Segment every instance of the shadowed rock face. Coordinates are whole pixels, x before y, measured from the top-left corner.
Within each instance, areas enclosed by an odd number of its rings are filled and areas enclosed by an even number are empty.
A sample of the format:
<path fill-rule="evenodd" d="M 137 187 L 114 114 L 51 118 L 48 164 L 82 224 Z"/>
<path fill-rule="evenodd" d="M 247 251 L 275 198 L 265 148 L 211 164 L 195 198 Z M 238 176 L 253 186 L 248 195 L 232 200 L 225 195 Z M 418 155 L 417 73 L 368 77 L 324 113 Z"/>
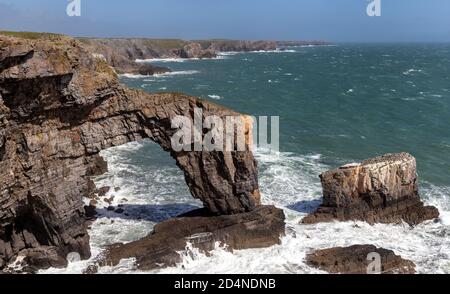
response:
<path fill-rule="evenodd" d="M 181 261 L 181 256 L 178 252 L 184 251 L 188 242 L 194 247 L 206 253 L 215 248 L 215 242 L 226 244 L 228 250 L 237 250 L 268 247 L 280 243 L 280 236 L 284 235 L 285 219 L 283 211 L 272 206 L 260 206 L 251 212 L 234 215 L 212 216 L 204 210 L 194 211 L 185 215 L 166 221 L 156 225 L 152 234 L 140 240 L 126 244 L 118 244 L 109 246 L 102 258 L 88 268 L 88 272 L 96 271 L 97 265 L 107 265 L 114 266 L 118 264 L 121 259 L 136 258 L 136 268 L 143 270 L 149 270 L 162 268 L 175 265 Z"/>
<path fill-rule="evenodd" d="M 214 115 L 221 117 L 237 116 L 248 123 L 248 118 L 230 110 L 193 97 L 172 93 L 153 95 L 121 86 L 114 72 L 103 59 L 95 56 L 73 39 L 59 36 L 49 39 L 29 40 L 0 36 L 0 269 L 17 255 L 25 255 L 39 266 L 65 266 L 65 256 L 70 252 L 79 252 L 82 258 L 90 257 L 89 240 L 85 224 L 85 215 L 82 199 L 89 191 L 88 178 L 98 163 L 98 155 L 101 150 L 133 141 L 149 138 L 159 144 L 175 158 L 178 166 L 183 170 L 187 184 L 193 196 L 203 201 L 205 207 L 212 215 L 229 215 L 253 211 L 259 204 L 257 168 L 252 152 L 176 152 L 171 149 L 170 139 L 176 130 L 171 128 L 171 119 L 179 114 L 193 119 L 194 107 L 202 108 L 203 116 Z M 251 137 L 250 128 L 247 123 L 247 138 Z"/>
<path fill-rule="evenodd" d="M 414 263 L 395 254 L 393 251 L 381 248 L 378 248 L 372 245 L 355 245 L 348 247 L 340 247 L 315 251 L 307 255 L 306 260 L 307 264 L 311 266 L 333 274 L 365 274 L 370 273 L 393 274 L 415 274 L 415 265 Z M 378 254 L 380 263 L 378 268 L 373 262 L 378 260 L 374 259 L 373 253 Z"/>
<path fill-rule="evenodd" d="M 405 221 L 411 225 L 415 225 L 427 220 L 439 217 L 439 211 L 434 207 L 424 206 L 418 192 L 418 183 L 416 171 L 416 159 L 405 152 L 398 154 L 390 154 L 367 160 L 360 164 L 350 164 L 335 170 L 325 172 L 320 176 L 323 189 L 323 203 L 316 212 L 303 219 L 303 223 L 312 223 L 337 220 L 343 221 L 352 220 L 360 220 L 372 223 L 394 223 Z"/>

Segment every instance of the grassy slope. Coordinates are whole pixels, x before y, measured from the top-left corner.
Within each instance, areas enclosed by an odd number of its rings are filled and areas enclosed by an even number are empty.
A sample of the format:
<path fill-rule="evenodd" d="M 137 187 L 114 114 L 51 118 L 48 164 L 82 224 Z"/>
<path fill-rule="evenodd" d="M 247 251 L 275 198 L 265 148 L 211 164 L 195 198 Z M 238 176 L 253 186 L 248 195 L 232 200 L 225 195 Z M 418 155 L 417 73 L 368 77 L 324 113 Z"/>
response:
<path fill-rule="evenodd" d="M 4 31 L 0 31 L 0 35 L 1 35 L 20 38 L 27 39 L 31 39 L 33 40 L 46 38 L 48 39 L 55 38 L 59 38 L 63 36 L 64 35 L 50 33 L 38 32 L 22 32 Z"/>

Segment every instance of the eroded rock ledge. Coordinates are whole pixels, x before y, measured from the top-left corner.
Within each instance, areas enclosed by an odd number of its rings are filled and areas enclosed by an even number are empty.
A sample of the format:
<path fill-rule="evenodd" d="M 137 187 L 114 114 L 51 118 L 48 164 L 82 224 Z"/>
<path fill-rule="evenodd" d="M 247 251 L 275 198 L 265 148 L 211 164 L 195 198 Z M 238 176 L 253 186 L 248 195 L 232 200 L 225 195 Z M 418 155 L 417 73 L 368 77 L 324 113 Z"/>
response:
<path fill-rule="evenodd" d="M 307 255 L 306 260 L 308 265 L 333 274 L 365 274 L 369 273 L 380 274 L 415 274 L 415 265 L 412 261 L 406 260 L 392 252 L 394 251 L 376 247 L 372 245 L 355 245 L 348 247 L 339 247 L 315 251 Z M 373 253 L 379 254 L 375 258 Z M 372 262 L 381 262 L 377 265 Z"/>
<path fill-rule="evenodd" d="M 303 223 L 313 223 L 337 220 L 341 221 L 356 220 L 366 221 L 370 223 L 398 223 L 404 221 L 411 225 L 415 225 L 427 220 L 439 218 L 439 211 L 434 207 L 424 205 L 419 196 L 418 183 L 415 158 L 406 152 L 397 154 L 390 154 L 367 160 L 359 164 L 351 164 L 324 173 L 320 176 L 323 189 L 323 202 L 316 212 L 303 219 Z"/>
<path fill-rule="evenodd" d="M 182 115 L 193 118 L 193 107 L 202 108 L 204 116 L 215 115 L 220 117 L 237 116 L 248 123 L 247 117 L 220 106 L 196 98 L 174 93 L 151 95 L 141 91 L 129 89 L 119 84 L 116 74 L 105 60 L 91 53 L 79 41 L 63 36 L 53 36 L 46 38 L 28 39 L 0 36 L 0 269 L 20 255 L 26 257 L 30 263 L 38 267 L 65 266 L 67 253 L 78 252 L 82 258 L 90 257 L 89 238 L 86 228 L 85 215 L 82 198 L 89 193 L 89 177 L 95 169 L 100 150 L 149 137 L 175 158 L 177 164 L 184 172 L 186 182 L 193 196 L 203 201 L 205 208 L 213 215 L 229 215 L 253 212 L 260 205 L 256 162 L 251 152 L 176 152 L 171 149 L 170 138 L 176 130 L 171 128 L 171 117 Z M 250 129 L 247 125 L 247 135 L 251 136 Z"/>
<path fill-rule="evenodd" d="M 239 250 L 253 248 L 262 248 L 280 244 L 280 236 L 284 235 L 285 226 L 284 222 L 285 218 L 283 211 L 272 206 L 260 206 L 253 211 L 234 215 L 211 216 L 206 209 L 194 211 L 173 219 L 157 224 L 154 228 L 154 232 L 148 236 L 140 240 L 126 244 L 118 244 L 110 246 L 95 264 L 89 266 L 86 273 L 96 273 L 98 266 L 116 266 L 122 259 L 135 258 L 137 268 L 141 270 L 153 270 L 175 265 L 183 259 L 179 253 L 185 251 L 188 243 L 206 254 L 215 248 L 215 243 L 218 242 L 222 245 L 226 245 L 227 250 Z"/>

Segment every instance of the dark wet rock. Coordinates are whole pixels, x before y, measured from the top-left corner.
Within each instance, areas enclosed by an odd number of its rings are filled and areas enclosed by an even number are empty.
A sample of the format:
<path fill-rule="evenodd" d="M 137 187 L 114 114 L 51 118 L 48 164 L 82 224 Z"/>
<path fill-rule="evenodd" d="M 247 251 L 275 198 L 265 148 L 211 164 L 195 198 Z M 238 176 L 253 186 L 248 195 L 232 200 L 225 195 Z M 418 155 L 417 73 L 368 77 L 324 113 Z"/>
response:
<path fill-rule="evenodd" d="M 92 205 L 88 205 L 90 206 L 84 206 L 85 214 L 85 216 L 89 219 L 93 219 L 97 215 L 96 206 Z"/>
<path fill-rule="evenodd" d="M 120 208 L 117 208 L 114 212 L 118 214 L 122 214 L 124 211 L 124 209 L 119 207 Z"/>
<path fill-rule="evenodd" d="M 411 225 L 416 225 L 424 221 L 439 218 L 439 211 L 434 207 L 424 205 L 419 196 L 418 181 L 416 171 L 416 161 L 414 157 L 406 153 L 390 154 L 367 160 L 359 164 L 352 164 L 333 170 L 325 172 L 320 176 L 323 189 L 323 202 L 316 212 L 303 219 L 303 223 L 309 223 L 326 222 L 336 220 L 340 221 L 357 220 L 366 221 L 370 223 L 398 223 L 404 221 Z"/>
<path fill-rule="evenodd" d="M 177 152 L 171 149 L 171 137 L 177 130 L 171 128 L 171 119 L 180 115 L 193 119 L 193 108 L 202 108 L 203 117 L 215 115 L 224 119 L 228 116 L 235 116 L 245 124 L 247 148 L 251 137 L 251 121 L 249 117 L 200 99 L 177 93 L 149 94 L 142 91 L 129 89 L 121 85 L 114 70 L 103 59 L 96 56 L 79 42 L 66 36 L 32 39 L 0 36 L 0 262 L 1 267 L 23 252 L 34 249 L 51 248 L 64 258 L 71 252 L 78 252 L 83 260 L 90 257 L 89 236 L 86 229 L 88 225 L 83 197 L 92 197 L 93 182 L 89 177 L 92 173 L 103 169 L 98 157 L 101 150 L 131 142 L 148 138 L 156 142 L 176 160 L 177 165 L 183 170 L 186 182 L 193 196 L 201 201 L 212 215 L 229 215 L 250 212 L 256 209 L 260 203 L 256 162 L 251 151 L 231 152 Z M 51 258 L 42 252 L 42 258 Z"/>
<path fill-rule="evenodd" d="M 372 245 L 354 245 L 356 246 L 334 248 L 314 251 L 306 256 L 306 261 L 308 265 L 333 274 L 365 274 L 369 273 L 388 274 L 415 274 L 415 265 L 412 261 L 406 260 L 392 252 L 394 251 L 376 247 Z M 377 260 L 381 263 L 377 266 L 376 264 Z M 377 258 L 372 254 L 376 252 Z"/>
<path fill-rule="evenodd" d="M 99 197 L 103 197 L 104 196 L 111 190 L 111 187 L 107 186 L 106 187 L 102 187 L 97 190 L 97 193 Z"/>
<path fill-rule="evenodd" d="M 283 211 L 272 206 L 260 206 L 251 212 L 233 215 L 213 216 L 205 209 L 195 211 L 185 215 L 165 221 L 156 225 L 152 234 L 140 240 L 126 244 L 116 244 L 109 247 L 101 260 L 98 260 L 97 265 L 101 266 L 108 265 L 116 265 L 123 259 L 136 258 L 138 268 L 144 270 L 173 266 L 182 260 L 178 252 L 184 250 L 188 242 L 206 253 L 213 249 L 216 241 L 227 245 L 229 250 L 236 250 L 268 247 L 280 243 L 280 237 L 284 235 L 285 231 L 284 215 Z"/>
<path fill-rule="evenodd" d="M 21 252 L 22 255 L 26 256 L 25 261 L 27 265 L 33 268 L 38 269 L 47 269 L 52 267 L 55 268 L 63 268 L 67 266 L 67 261 L 64 257 L 60 256 L 56 248 L 52 247 L 46 247 L 45 246 L 35 249 L 27 249 Z"/>
<path fill-rule="evenodd" d="M 97 274 L 98 272 L 98 267 L 94 265 L 89 265 L 83 272 L 83 274 L 91 275 L 92 274 Z"/>
<path fill-rule="evenodd" d="M 89 165 L 88 175 L 91 176 L 96 176 L 101 175 L 107 172 L 108 170 L 108 165 L 106 161 L 99 155 L 97 155 L 90 158 L 91 162 Z"/>
<path fill-rule="evenodd" d="M 107 209 L 107 211 L 115 211 L 116 208 L 113 206 L 108 206 Z"/>

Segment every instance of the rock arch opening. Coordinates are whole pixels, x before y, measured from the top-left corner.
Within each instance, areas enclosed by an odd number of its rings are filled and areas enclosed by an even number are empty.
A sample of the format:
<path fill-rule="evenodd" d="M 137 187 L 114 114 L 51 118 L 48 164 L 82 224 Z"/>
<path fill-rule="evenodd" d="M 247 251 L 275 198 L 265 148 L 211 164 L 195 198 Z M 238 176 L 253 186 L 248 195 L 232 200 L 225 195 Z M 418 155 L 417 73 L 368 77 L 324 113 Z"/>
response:
<path fill-rule="evenodd" d="M 83 199 L 92 189 L 89 177 L 102 169 L 98 154 L 103 150 L 130 142 L 150 139 L 158 144 L 175 159 L 177 165 L 182 171 L 189 190 L 193 197 L 200 200 L 211 217 L 185 223 L 176 223 L 165 224 L 171 231 L 175 226 L 179 234 L 172 247 L 163 249 L 172 251 L 186 241 L 183 236 L 206 229 L 215 233 L 217 238 L 244 249 L 253 245 L 262 246 L 278 242 L 281 229 L 285 227 L 283 212 L 271 207 L 260 207 L 257 168 L 256 162 L 251 151 L 233 152 L 176 152 L 171 149 L 171 137 L 175 131 L 171 126 L 172 118 L 179 115 L 193 118 L 194 108 L 201 108 L 204 116 L 235 116 L 248 122 L 246 117 L 230 110 L 194 97 L 175 93 L 149 94 L 142 91 L 129 89 L 121 85 L 114 70 L 75 40 L 62 36 L 32 40 L 9 37 L 0 37 L 0 169 L 1 186 L 0 193 L 0 269 L 18 255 L 24 255 L 35 267 L 62 266 L 66 264 L 65 258 L 69 252 L 79 252 L 82 259 L 90 257 L 89 236 L 87 232 Z M 18 211 L 35 211 L 42 225 L 36 231 L 32 226 L 24 227 L 20 220 L 27 216 L 22 213 L 18 219 Z M 171 240 L 174 235 L 164 234 L 162 246 Z M 119 256 L 126 256 L 129 248 L 125 248 Z"/>
<path fill-rule="evenodd" d="M 89 197 L 98 214 L 97 217 L 101 218 L 106 216 L 112 218 L 118 218 L 128 220 L 139 220 L 157 223 L 193 210 L 203 207 L 202 202 L 192 197 L 184 179 L 183 172 L 177 167 L 174 159 L 157 144 L 149 140 L 145 139 L 141 141 L 129 143 L 102 151 L 100 155 L 107 163 L 107 171 L 102 175 L 93 177 L 97 189 Z"/>

